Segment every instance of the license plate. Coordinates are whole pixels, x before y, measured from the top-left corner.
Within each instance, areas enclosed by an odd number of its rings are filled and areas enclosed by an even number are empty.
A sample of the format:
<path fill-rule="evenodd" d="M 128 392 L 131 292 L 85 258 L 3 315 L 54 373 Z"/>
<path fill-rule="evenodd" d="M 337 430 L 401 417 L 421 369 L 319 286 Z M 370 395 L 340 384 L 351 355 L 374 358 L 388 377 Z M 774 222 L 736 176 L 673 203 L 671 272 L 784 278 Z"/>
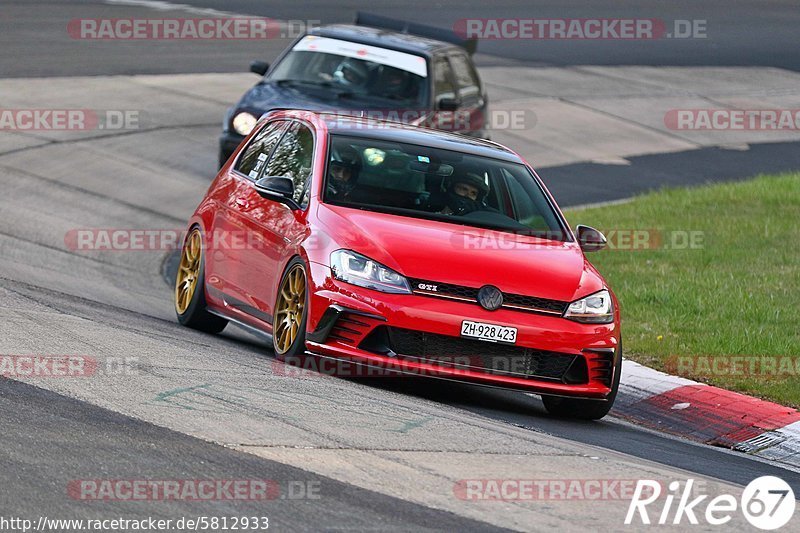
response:
<path fill-rule="evenodd" d="M 464 320 L 461 327 L 461 336 L 492 342 L 498 342 L 512 344 L 516 343 L 517 333 L 517 328 Z"/>

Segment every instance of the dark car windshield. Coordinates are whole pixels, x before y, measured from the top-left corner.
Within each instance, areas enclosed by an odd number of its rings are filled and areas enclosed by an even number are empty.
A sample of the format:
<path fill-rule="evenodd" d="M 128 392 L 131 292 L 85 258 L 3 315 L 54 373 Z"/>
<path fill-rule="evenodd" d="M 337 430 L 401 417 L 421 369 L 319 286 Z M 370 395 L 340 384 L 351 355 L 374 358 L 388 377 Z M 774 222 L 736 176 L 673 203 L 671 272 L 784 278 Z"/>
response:
<path fill-rule="evenodd" d="M 567 239 L 560 219 L 540 186 L 526 166 L 486 157 L 417 145 L 335 134 L 331 138 L 323 200 L 327 203 L 418 218 L 429 219 L 562 241 Z"/>
<path fill-rule="evenodd" d="M 371 107 L 384 106 L 391 109 L 420 109 L 427 106 L 427 63 L 424 57 L 402 52 L 335 39 L 313 36 L 306 36 L 298 42 L 269 75 L 269 80 L 280 83 L 293 84 L 299 87 L 321 87 L 352 99 L 359 100 L 358 104 L 371 103 Z"/>

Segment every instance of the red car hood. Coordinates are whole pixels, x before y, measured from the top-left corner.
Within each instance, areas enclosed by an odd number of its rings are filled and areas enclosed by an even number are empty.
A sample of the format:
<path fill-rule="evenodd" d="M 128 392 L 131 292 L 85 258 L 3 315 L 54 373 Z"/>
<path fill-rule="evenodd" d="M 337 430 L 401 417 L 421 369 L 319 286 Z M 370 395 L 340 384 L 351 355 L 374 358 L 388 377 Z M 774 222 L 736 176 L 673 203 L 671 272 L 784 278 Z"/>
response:
<path fill-rule="evenodd" d="M 321 204 L 318 214 L 325 231 L 332 241 L 330 250 L 341 248 L 353 250 L 385 265 L 410 278 L 474 287 L 491 284 L 506 292 L 571 302 L 605 287 L 602 278 L 585 259 L 578 245 L 573 242 L 566 243 L 460 225 Z"/>

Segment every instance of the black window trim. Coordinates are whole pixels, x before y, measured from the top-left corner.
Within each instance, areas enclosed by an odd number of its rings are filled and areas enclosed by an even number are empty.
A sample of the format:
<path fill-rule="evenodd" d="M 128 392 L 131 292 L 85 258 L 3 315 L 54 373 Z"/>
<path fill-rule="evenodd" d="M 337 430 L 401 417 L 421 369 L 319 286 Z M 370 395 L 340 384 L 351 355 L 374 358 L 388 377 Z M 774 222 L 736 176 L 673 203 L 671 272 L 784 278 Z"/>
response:
<path fill-rule="evenodd" d="M 233 174 L 254 184 L 260 177 L 267 165 L 277 147 L 288 129 L 288 124 L 290 121 L 285 118 L 276 118 L 265 123 L 258 133 L 251 138 L 248 144 L 244 149 L 240 151 L 231 167 L 231 170 Z M 250 176 L 243 173 L 236 168 L 242 155 L 261 132 L 272 124 L 279 122 L 283 122 L 283 132 L 278 140 L 268 154 L 266 162 L 258 178 L 251 178 Z"/>
<path fill-rule="evenodd" d="M 312 143 L 311 164 L 308 176 L 301 195 L 301 200 L 306 197 L 306 193 L 308 193 L 308 200 L 305 204 L 299 203 L 301 212 L 307 211 L 311 203 L 311 194 L 309 193 L 309 189 L 313 183 L 313 179 L 315 166 L 316 152 L 318 147 L 316 130 L 310 122 L 304 119 L 296 118 L 291 118 L 290 121 L 303 125 L 312 133 Z M 283 139 L 283 135 L 277 145 L 276 143 L 276 148 Z M 288 127 L 284 133 L 284 136 L 289 130 Z M 263 168 L 266 170 L 267 165 Z"/>
<path fill-rule="evenodd" d="M 317 134 L 315 129 L 308 120 L 292 117 L 282 117 L 273 120 L 264 125 L 262 129 L 274 122 L 286 122 L 283 132 L 270 153 L 265 164 L 257 178 L 254 179 L 240 172 L 234 168 L 232 172 L 238 177 L 246 180 L 253 187 L 255 182 L 263 176 L 276 149 L 281 143 L 291 127 L 292 123 L 297 123 L 302 125 L 309 129 L 312 134 L 312 155 L 311 166 L 307 180 L 303 190 L 301 199 L 306 196 L 308 189 L 311 185 L 315 166 L 316 153 L 317 147 Z M 300 211 L 306 211 L 311 203 L 311 198 L 309 194 L 309 200 L 304 204 L 300 204 Z M 234 165 L 235 168 L 238 158 Z"/>

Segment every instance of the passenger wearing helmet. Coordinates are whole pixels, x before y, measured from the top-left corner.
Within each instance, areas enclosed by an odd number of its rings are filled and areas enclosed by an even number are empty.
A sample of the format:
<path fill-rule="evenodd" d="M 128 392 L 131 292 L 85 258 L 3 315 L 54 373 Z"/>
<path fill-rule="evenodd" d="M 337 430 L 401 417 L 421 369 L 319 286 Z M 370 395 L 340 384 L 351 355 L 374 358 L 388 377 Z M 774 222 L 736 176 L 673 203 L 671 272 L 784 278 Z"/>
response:
<path fill-rule="evenodd" d="M 334 80 L 343 85 L 349 88 L 357 88 L 364 87 L 369 77 L 369 70 L 363 61 L 353 58 L 345 58 L 337 67 L 333 74 Z"/>
<path fill-rule="evenodd" d="M 411 76 L 405 71 L 393 67 L 383 66 L 380 74 L 376 83 L 375 93 L 387 98 L 398 100 L 405 100 L 415 96 L 412 92 Z"/>
<path fill-rule="evenodd" d="M 484 201 L 489 192 L 489 187 L 482 176 L 476 171 L 472 169 L 463 169 L 457 174 L 450 178 L 447 190 L 443 193 L 432 197 L 429 209 L 447 215 L 464 215 L 477 210 L 494 210 L 484 203 Z"/>
<path fill-rule="evenodd" d="M 340 149 L 334 153 L 329 164 L 329 172 L 327 184 L 328 198 L 335 200 L 352 200 L 351 196 L 354 190 L 359 175 L 361 164 L 360 158 L 357 151 L 348 146 Z"/>

